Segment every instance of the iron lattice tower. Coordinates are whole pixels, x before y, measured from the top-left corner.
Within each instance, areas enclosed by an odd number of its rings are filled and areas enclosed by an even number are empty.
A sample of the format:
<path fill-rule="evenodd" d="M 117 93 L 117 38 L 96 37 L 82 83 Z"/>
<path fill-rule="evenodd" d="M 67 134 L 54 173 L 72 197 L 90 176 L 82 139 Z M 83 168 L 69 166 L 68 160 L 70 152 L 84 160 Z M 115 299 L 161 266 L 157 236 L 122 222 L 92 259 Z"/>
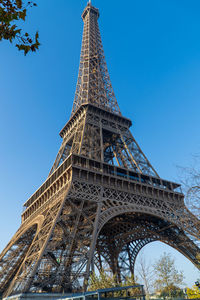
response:
<path fill-rule="evenodd" d="M 153 241 L 161 241 L 173 247 L 183 254 L 199 268 L 199 263 L 197 258 L 200 251 L 192 239 L 200 240 L 200 221 L 190 213 L 184 204 L 184 197 L 179 189 L 181 185 L 161 179 L 145 156 L 129 130 L 132 124 L 130 120 L 122 116 L 113 91 L 106 64 L 98 24 L 99 11 L 89 3 L 82 14 L 84 26 L 79 73 L 72 113 L 70 119 L 60 133 L 63 140 L 54 164 L 47 179 L 37 191 L 25 202 L 22 217 L 22 224 L 0 256 L 0 292 L 7 296 L 20 293 L 35 292 L 64 292 L 86 290 L 90 273 L 95 267 L 100 270 L 106 266 L 115 274 L 120 282 L 128 274 L 133 274 L 135 260 L 142 247 Z"/>

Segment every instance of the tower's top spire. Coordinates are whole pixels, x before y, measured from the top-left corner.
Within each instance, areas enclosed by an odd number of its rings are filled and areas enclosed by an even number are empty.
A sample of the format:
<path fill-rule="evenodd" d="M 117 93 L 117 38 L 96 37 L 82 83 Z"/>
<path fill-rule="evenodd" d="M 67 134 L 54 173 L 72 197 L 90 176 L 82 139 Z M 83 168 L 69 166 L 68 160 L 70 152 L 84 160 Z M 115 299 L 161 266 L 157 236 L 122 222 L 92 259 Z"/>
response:
<path fill-rule="evenodd" d="M 85 18 L 89 12 L 90 12 L 94 13 L 97 17 L 98 20 L 99 14 L 99 10 L 93 6 L 92 5 L 90 0 L 87 4 L 87 5 L 84 10 L 82 14 L 82 16 L 83 22 Z"/>
<path fill-rule="evenodd" d="M 99 10 L 92 5 L 90 0 L 87 5 L 83 12 L 82 17 L 84 25 L 81 54 L 79 72 L 75 96 L 72 112 L 72 115 L 78 110 L 81 105 L 86 104 L 92 104 L 96 106 L 109 111 L 117 114 L 121 114 L 112 87 L 105 60 L 103 48 L 98 23 L 99 14 Z"/>

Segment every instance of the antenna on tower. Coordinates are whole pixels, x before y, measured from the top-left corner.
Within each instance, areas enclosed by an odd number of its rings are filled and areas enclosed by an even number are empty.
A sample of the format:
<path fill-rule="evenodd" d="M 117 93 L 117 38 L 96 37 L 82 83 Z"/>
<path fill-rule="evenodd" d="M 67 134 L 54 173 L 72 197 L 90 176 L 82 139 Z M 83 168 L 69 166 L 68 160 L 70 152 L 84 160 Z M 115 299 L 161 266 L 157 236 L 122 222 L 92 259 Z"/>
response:
<path fill-rule="evenodd" d="M 91 4 L 91 0 L 89 0 L 89 4 Z"/>

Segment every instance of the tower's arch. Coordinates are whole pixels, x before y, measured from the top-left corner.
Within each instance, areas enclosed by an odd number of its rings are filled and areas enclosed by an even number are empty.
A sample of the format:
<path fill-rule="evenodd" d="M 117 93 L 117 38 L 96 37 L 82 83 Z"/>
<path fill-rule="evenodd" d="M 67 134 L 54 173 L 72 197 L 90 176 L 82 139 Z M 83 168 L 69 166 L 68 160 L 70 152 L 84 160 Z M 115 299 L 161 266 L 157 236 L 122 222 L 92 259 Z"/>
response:
<path fill-rule="evenodd" d="M 25 257 L 32 242 L 33 241 L 38 229 L 38 220 L 36 220 L 36 221 L 16 233 L 15 237 L 12 241 L 11 244 L 10 242 L 2 253 L 0 259 L 1 262 L 0 267 L 0 293 L 4 292 L 7 288 L 17 272 Z"/>
<path fill-rule="evenodd" d="M 159 241 L 164 243 L 172 247 L 178 251 L 191 261 L 194 265 L 198 267 L 197 255 L 199 251 L 198 247 L 190 240 L 183 230 L 173 223 L 160 217 L 142 212 L 124 212 L 126 213 L 116 214 L 108 219 L 106 223 L 100 229 L 97 240 L 96 247 L 95 259 L 98 269 L 104 268 L 104 260 L 108 264 L 113 274 L 116 274 L 120 281 L 128 275 L 134 274 L 134 267 L 137 256 L 142 248 L 146 245 L 152 242 Z"/>

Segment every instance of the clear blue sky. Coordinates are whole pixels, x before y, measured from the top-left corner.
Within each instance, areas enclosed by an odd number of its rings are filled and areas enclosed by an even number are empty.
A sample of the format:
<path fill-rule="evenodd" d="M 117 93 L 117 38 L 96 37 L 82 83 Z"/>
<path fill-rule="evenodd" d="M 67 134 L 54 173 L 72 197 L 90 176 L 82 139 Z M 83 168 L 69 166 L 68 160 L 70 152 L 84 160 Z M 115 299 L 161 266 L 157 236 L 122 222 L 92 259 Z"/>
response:
<path fill-rule="evenodd" d="M 114 90 L 123 115 L 132 119 L 133 123 L 132 132 L 146 155 L 160 175 L 166 179 L 178 181 L 177 165 L 186 166 L 191 163 L 191 156 L 200 152 L 200 124 L 199 120 L 200 106 L 200 4 L 200 0 L 128 0 L 124 1 L 114 0 L 93 0 L 93 4 L 100 9 L 101 16 L 99 21 L 106 58 Z M 27 199 L 46 178 L 55 158 L 61 142 L 58 133 L 70 117 L 78 70 L 82 30 L 82 21 L 80 17 L 87 1 L 77 0 L 37 0 L 38 7 L 32 9 L 26 28 L 30 31 L 39 30 L 42 45 L 38 53 L 25 56 L 7 42 L 0 42 L 0 139 L 1 143 L 0 152 L 0 229 L 0 250 L 2 250 L 20 225 L 20 216 L 23 204 Z M 187 285 L 191 285 L 199 275 L 190 262 L 176 251 L 166 248 L 159 243 L 146 246 L 145 253 L 152 261 L 157 258 L 165 251 L 172 253 L 176 259 L 178 268 L 184 270 Z"/>

